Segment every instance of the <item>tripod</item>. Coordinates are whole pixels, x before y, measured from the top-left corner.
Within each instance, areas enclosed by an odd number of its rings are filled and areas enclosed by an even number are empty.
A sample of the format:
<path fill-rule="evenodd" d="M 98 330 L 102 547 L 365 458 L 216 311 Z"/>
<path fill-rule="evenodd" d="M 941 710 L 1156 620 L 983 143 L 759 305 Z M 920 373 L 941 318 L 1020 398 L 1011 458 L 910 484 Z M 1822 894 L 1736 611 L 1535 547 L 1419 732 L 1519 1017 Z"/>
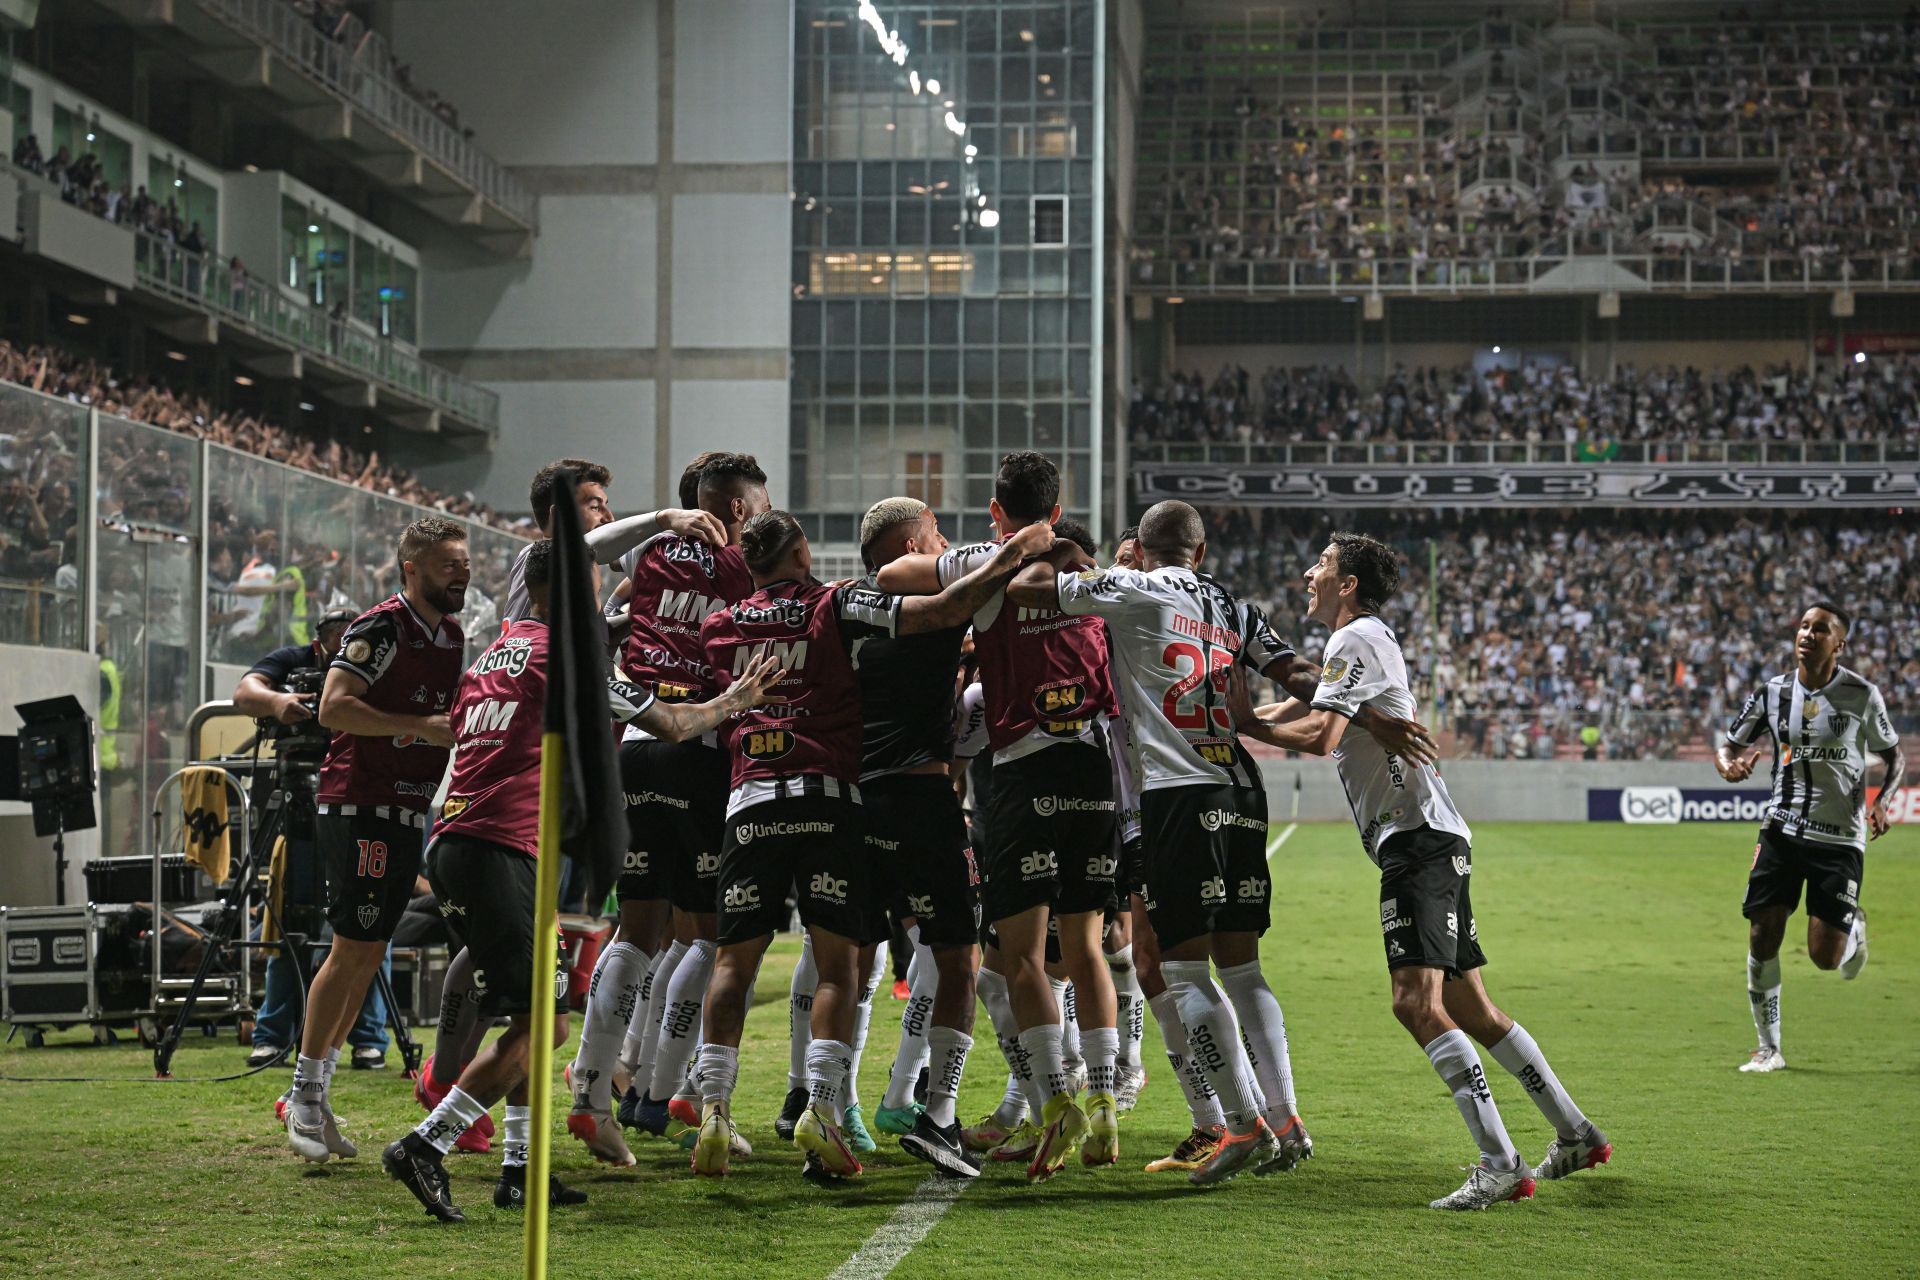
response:
<path fill-rule="evenodd" d="M 233 875 L 207 936 L 197 972 L 171 1025 L 154 1051 L 156 1077 L 169 1079 L 171 1061 L 218 958 L 228 950 L 276 950 L 291 965 L 303 998 L 301 1024 L 304 1020 L 304 994 L 308 988 L 308 975 L 300 957 L 309 945 L 309 936 L 282 928 L 277 942 L 259 942 L 235 936 L 247 921 L 239 906 L 262 865 L 269 865 L 275 841 L 288 831 L 294 808 L 299 807 L 307 831 L 312 829 L 314 800 L 310 774 L 315 766 L 282 757 L 277 764 L 276 785 L 264 807 L 265 815 Z M 418 1069 L 422 1050 L 411 1037 L 401 1016 L 384 966 L 373 975 L 385 1005 L 390 1027 L 407 1076 L 412 1079 Z M 160 927 L 156 902 L 154 928 Z M 302 1028 L 295 1027 L 295 1044 Z"/>

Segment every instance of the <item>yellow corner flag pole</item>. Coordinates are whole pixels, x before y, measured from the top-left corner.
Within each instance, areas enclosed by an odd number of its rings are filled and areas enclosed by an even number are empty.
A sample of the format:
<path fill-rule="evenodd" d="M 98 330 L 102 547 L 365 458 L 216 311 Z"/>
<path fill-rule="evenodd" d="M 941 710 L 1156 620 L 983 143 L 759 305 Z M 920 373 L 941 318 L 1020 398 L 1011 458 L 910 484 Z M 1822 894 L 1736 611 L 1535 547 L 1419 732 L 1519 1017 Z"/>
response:
<path fill-rule="evenodd" d="M 525 1193 L 524 1277 L 528 1280 L 545 1280 L 547 1273 L 552 1043 L 551 1030 L 556 1015 L 557 921 L 562 852 L 562 782 L 565 746 L 561 733 L 549 732 L 542 736 L 532 1003 L 529 1070 L 530 1135 Z"/>

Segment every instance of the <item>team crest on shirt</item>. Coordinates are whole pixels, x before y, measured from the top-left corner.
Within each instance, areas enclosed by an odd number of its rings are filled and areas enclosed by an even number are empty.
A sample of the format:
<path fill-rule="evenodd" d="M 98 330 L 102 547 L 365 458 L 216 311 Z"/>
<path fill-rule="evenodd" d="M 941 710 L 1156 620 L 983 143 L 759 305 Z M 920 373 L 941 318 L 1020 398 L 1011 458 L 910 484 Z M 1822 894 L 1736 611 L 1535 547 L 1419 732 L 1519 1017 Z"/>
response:
<path fill-rule="evenodd" d="M 1321 682 L 1325 684 L 1334 684 L 1344 677 L 1349 667 L 1348 660 L 1340 656 L 1330 659 L 1323 670 Z"/>

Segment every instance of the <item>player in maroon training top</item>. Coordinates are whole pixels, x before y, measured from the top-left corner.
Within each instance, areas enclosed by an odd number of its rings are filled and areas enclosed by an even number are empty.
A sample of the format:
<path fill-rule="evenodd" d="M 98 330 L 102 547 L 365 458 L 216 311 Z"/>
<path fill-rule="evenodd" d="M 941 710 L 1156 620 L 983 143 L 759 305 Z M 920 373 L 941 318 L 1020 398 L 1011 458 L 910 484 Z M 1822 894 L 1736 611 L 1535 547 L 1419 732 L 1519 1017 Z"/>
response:
<path fill-rule="evenodd" d="M 547 601 L 553 566 L 552 542 L 539 542 L 523 558 L 529 615 L 508 628 L 461 679 L 451 718 L 459 749 L 428 859 L 428 875 L 451 930 L 473 955 L 482 1017 L 509 1017 L 510 1028 L 476 1055 L 425 1122 L 387 1149 L 382 1162 L 436 1218 L 457 1222 L 462 1216 L 450 1199 L 441 1159 L 468 1126 L 503 1096 L 508 1104 L 504 1161 L 494 1203 L 505 1208 L 523 1203 L 528 1135 L 526 1072 L 531 1026 L 539 788 L 529 783 L 539 772 L 548 668 Z M 670 705 L 617 677 L 608 682 L 613 717 L 673 742 L 695 737 L 763 700 L 767 686 L 780 675 L 776 661 L 755 661 L 719 696 L 698 705 Z M 552 1203 L 580 1203 L 586 1196 L 554 1182 Z M 566 1040 L 568 1019 L 563 1010 L 552 1028 L 556 1045 Z M 556 1000 L 564 1001 L 565 970 L 556 970 Z M 612 1117 L 603 1111 L 597 1119 L 611 1129 Z"/>
<path fill-rule="evenodd" d="M 1085 1138 L 1087 1163 L 1109 1163 L 1118 1156 L 1117 1106 L 1108 1086 L 1092 1088 L 1085 1112 L 1071 1092 L 1064 1062 L 1060 1013 L 1044 968 L 1050 920 L 1056 927 L 1061 958 L 1073 986 L 1090 1086 L 1114 1079 L 1118 1049 L 1116 996 L 1102 945 L 1106 912 L 1115 905 L 1118 865 L 1115 791 L 1106 724 L 1116 709 L 1104 624 L 1097 619 L 1017 606 L 1002 595 L 991 600 L 974 618 L 975 653 L 980 667 L 994 767 L 981 895 L 983 917 L 993 923 L 1022 1045 L 1031 1060 L 1039 1093 L 1049 1098 L 1027 1172 L 1033 1181 L 1051 1177 Z M 998 473 L 990 512 L 1001 540 L 1059 518 L 1059 476 L 1053 462 L 1035 452 L 1006 454 Z M 984 543 L 932 556 L 905 556 L 880 570 L 879 584 L 888 590 L 934 590 L 998 553 L 999 543 Z M 1091 566 L 1085 553 L 1063 539 L 1053 559 L 1058 570 Z"/>
<path fill-rule="evenodd" d="M 636 993 L 622 998 L 636 1024 L 617 1037 L 591 1009 L 573 1072 L 575 1116 L 605 1114 L 616 1075 L 632 1079 L 620 1104 L 622 1121 L 659 1136 L 667 1131 L 670 1099 L 680 1086 L 700 1033 L 700 1013 L 715 954 L 717 879 L 727 780 L 726 762 L 712 733 L 684 743 L 665 742 L 630 726 L 619 752 L 631 834 L 625 869 L 617 884 L 621 915 L 620 933 L 608 955 L 616 973 L 607 990 Z M 714 697 L 732 674 L 709 671 L 699 633 L 707 614 L 745 598 L 754 588 L 737 543 L 742 525 L 769 506 L 764 473 L 751 454 L 719 453 L 705 456 L 692 483 L 693 495 L 710 526 L 724 530 L 720 547 L 697 536 L 657 536 L 620 557 L 628 576 L 631 628 L 621 657 L 624 670 L 665 704 L 694 704 Z M 627 536 L 630 521 L 597 530 L 588 540 L 598 559 Z M 671 903 L 673 947 L 654 962 L 647 1003 L 637 999 L 644 958 L 662 951 Z M 629 1058 L 623 1073 L 614 1055 Z"/>
<path fill-rule="evenodd" d="M 466 530 L 455 521 L 431 516 L 407 526 L 397 548 L 404 589 L 352 622 L 330 667 L 320 700 L 319 721 L 335 732 L 317 788 L 316 842 L 328 880 L 329 920 L 336 937 L 308 995 L 301 1048 L 285 1122 L 292 1148 L 311 1162 L 356 1152 L 339 1133 L 327 1102 L 332 1067 L 413 890 L 421 859 L 421 838 L 427 806 L 443 772 L 452 738 L 446 716 L 462 665 L 464 636 L 453 616 L 462 608 L 470 575 Z"/>
<path fill-rule="evenodd" d="M 808 1068 L 812 1102 L 794 1129 L 811 1175 L 849 1176 L 861 1169 L 840 1133 L 858 991 L 855 958 L 859 945 L 885 936 L 883 906 L 867 867 L 858 795 L 863 735 L 861 691 L 855 671 L 862 643 L 869 637 L 909 635 L 958 626 L 1001 591 L 1026 555 L 1051 548 L 1051 530 L 1039 526 L 1010 541 L 993 559 L 937 596 L 904 600 L 876 590 L 814 583 L 808 542 L 796 519 L 784 511 L 769 511 L 746 524 L 741 547 L 758 589 L 744 601 L 709 617 L 701 628 L 709 665 L 719 672 L 744 671 L 758 656 L 772 656 L 788 673 L 772 689 L 776 699 L 728 724 L 725 736 L 733 783 L 721 853 L 719 955 L 705 1006 L 705 1040 L 697 1070 L 704 1105 L 692 1163 L 696 1173 L 725 1174 L 735 1133 L 730 1113 L 746 1006 L 765 947 L 784 919 L 787 888 L 794 885 L 819 974 L 812 1010 Z"/>

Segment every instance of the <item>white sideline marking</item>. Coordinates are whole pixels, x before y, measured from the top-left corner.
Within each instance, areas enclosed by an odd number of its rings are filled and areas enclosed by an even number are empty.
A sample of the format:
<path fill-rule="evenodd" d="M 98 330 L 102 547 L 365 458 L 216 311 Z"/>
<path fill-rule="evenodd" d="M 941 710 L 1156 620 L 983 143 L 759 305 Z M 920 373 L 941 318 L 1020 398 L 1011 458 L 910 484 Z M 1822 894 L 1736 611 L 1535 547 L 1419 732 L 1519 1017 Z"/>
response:
<path fill-rule="evenodd" d="M 1290 822 L 1288 826 L 1269 842 L 1266 852 L 1266 859 L 1270 860 L 1298 828 L 1298 822 Z"/>
<path fill-rule="evenodd" d="M 831 1273 L 829 1280 L 883 1280 L 942 1218 L 970 1181 L 930 1174 L 845 1263 Z"/>

